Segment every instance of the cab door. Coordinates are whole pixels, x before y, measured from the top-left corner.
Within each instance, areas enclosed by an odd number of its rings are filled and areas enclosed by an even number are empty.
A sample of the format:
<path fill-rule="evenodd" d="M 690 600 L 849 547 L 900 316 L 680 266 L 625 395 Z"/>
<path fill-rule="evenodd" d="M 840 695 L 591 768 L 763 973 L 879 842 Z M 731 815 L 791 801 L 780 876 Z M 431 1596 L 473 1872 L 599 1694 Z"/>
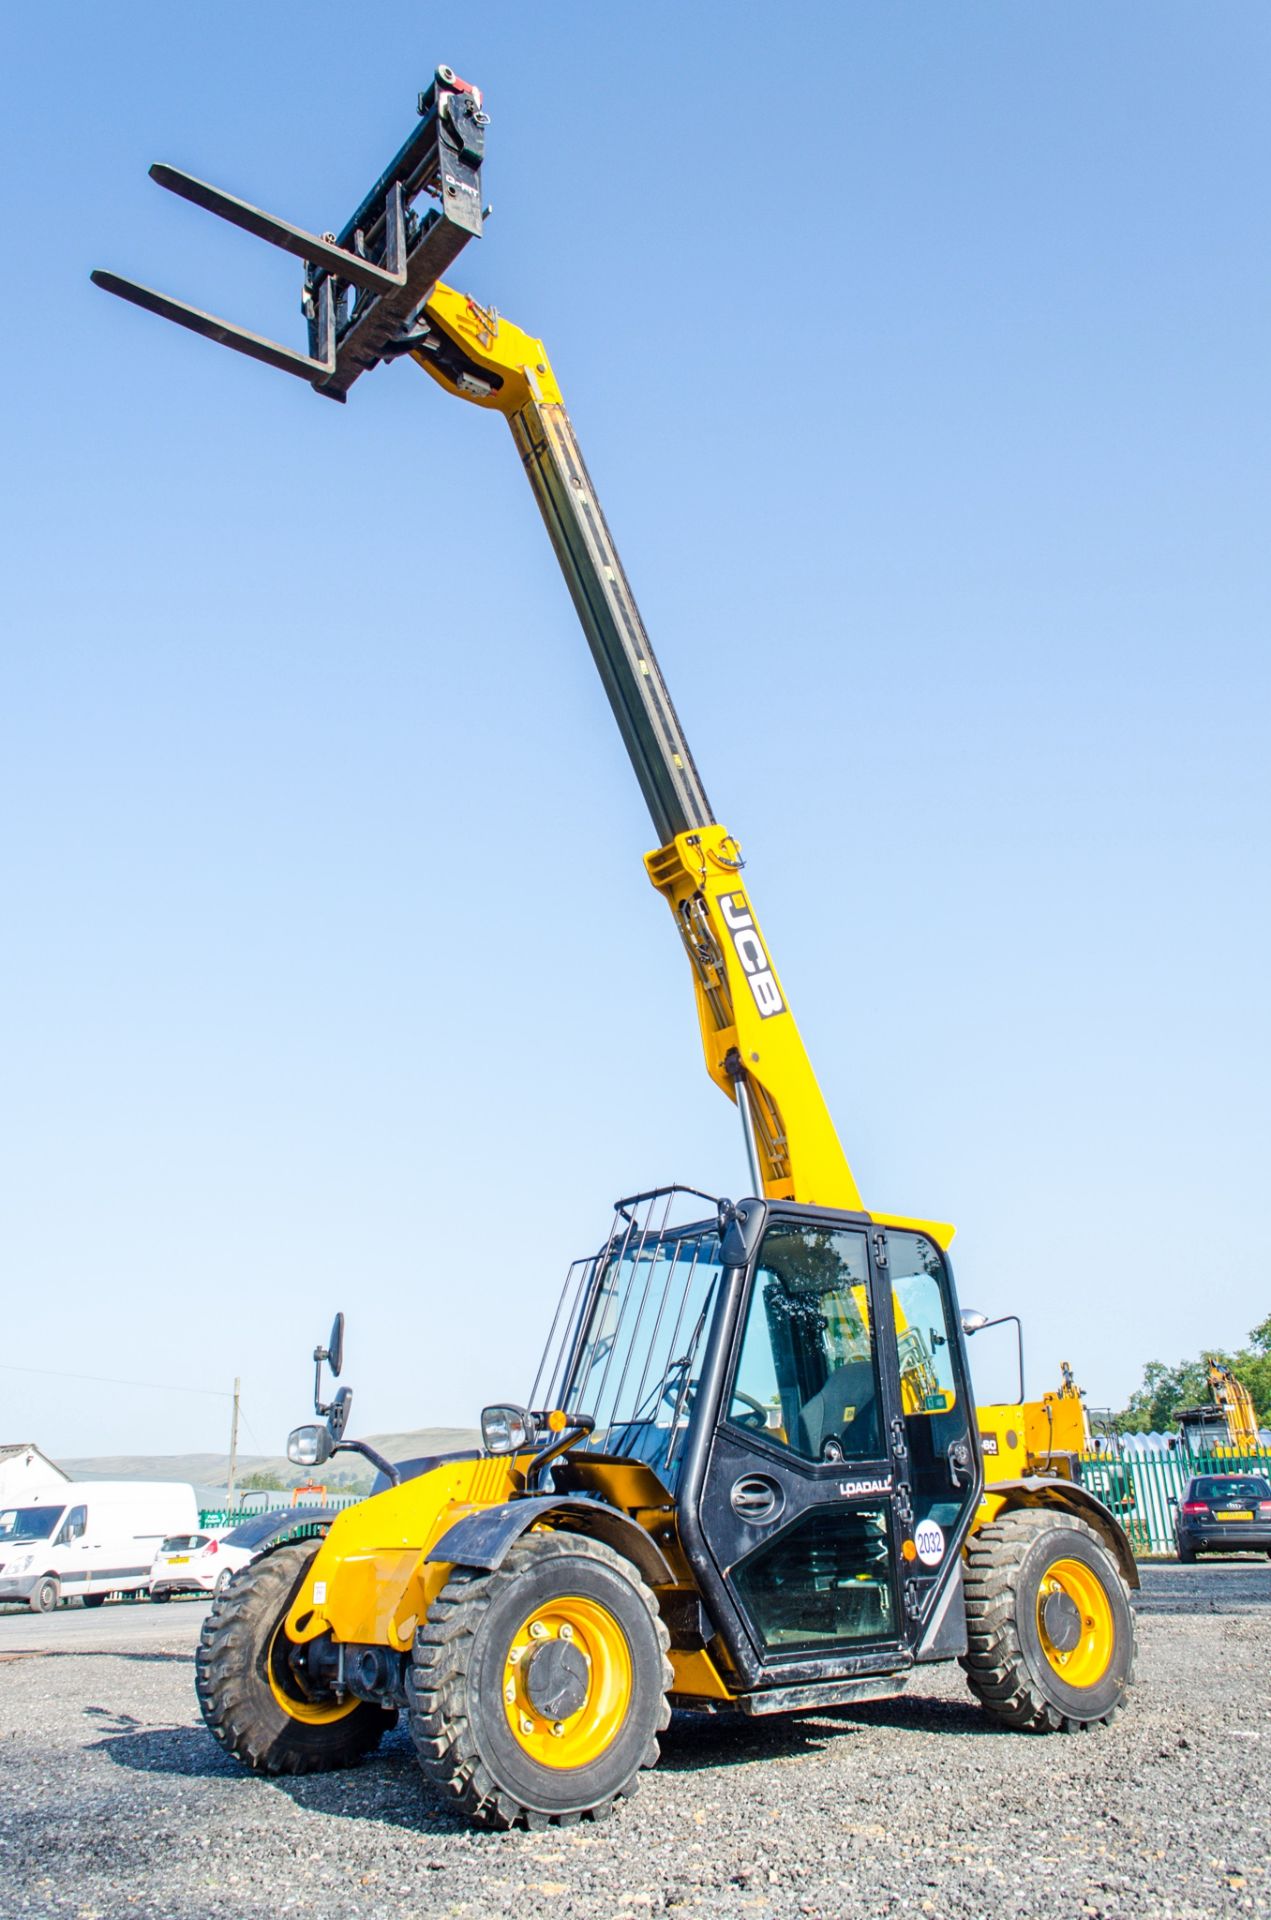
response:
<path fill-rule="evenodd" d="M 891 1313 L 872 1263 L 868 1228 L 839 1216 L 772 1207 L 742 1297 L 698 1509 L 702 1536 L 762 1669 L 778 1675 L 788 1666 L 846 1674 L 891 1671 L 908 1663 L 914 1625 L 904 1611 L 899 1569 L 902 1534 L 895 1509 L 893 1397 L 887 1382 Z"/>
<path fill-rule="evenodd" d="M 915 1634 L 917 1659 L 945 1657 L 965 1647 L 965 1618 L 961 1600 L 961 1548 L 981 1495 L 983 1482 L 963 1336 L 948 1260 L 932 1237 L 914 1229 L 871 1229 L 879 1308 L 878 1333 L 889 1407 L 895 1515 L 900 1531 L 900 1576 L 903 1610 Z"/>

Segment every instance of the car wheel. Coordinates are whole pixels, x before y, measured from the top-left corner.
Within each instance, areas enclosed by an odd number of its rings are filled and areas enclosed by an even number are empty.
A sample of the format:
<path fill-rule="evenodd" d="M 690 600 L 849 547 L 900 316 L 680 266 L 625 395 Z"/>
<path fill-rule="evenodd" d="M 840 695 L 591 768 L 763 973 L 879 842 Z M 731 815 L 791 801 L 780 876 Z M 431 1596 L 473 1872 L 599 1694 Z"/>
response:
<path fill-rule="evenodd" d="M 234 1569 L 227 1567 L 219 1572 L 214 1582 L 213 1591 L 214 1595 L 219 1596 L 225 1593 L 234 1576 Z"/>
<path fill-rule="evenodd" d="M 29 1598 L 29 1604 L 32 1611 L 39 1613 L 50 1613 L 56 1609 L 60 1598 L 60 1584 L 56 1576 L 49 1574 L 38 1580 Z"/>
<path fill-rule="evenodd" d="M 103 1606 L 107 1597 L 105 1594 L 87 1594 L 82 1597 L 84 1607 L 94 1609 Z"/>
<path fill-rule="evenodd" d="M 168 1589 L 150 1589 L 150 1600 L 156 1604 L 169 1602 L 172 1592 Z"/>
<path fill-rule="evenodd" d="M 1177 1548 L 1177 1558 L 1181 1564 L 1194 1564 L 1196 1559 L 1196 1549 L 1184 1546 L 1180 1543 Z"/>

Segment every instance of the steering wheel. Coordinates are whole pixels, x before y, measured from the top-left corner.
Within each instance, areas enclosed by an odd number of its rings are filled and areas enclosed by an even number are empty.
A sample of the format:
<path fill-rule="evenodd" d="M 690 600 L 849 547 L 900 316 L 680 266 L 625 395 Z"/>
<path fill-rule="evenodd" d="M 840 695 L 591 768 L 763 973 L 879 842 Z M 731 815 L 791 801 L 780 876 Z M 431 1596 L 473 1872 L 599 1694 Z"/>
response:
<path fill-rule="evenodd" d="M 749 1431 L 765 1431 L 768 1427 L 768 1417 L 771 1409 L 743 1390 L 735 1388 L 732 1395 L 732 1403 L 743 1402 L 749 1411 L 739 1416 L 733 1412 L 733 1407 L 730 1403 L 729 1417 L 733 1422 Z"/>

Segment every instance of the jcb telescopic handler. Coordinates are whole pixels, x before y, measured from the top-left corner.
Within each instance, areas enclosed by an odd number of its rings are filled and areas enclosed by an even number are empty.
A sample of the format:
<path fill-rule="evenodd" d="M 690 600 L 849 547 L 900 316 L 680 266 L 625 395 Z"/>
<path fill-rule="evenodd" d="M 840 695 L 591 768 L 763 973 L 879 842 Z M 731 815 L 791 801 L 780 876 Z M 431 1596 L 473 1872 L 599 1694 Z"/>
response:
<path fill-rule="evenodd" d="M 281 1774 L 347 1765 L 369 1751 L 404 1708 L 423 1770 L 478 1821 L 499 1827 L 601 1817 L 655 1759 L 671 1707 L 760 1715 L 840 1707 L 897 1693 L 922 1664 L 959 1658 L 987 1711 L 1015 1729 L 1075 1731 L 1112 1718 L 1132 1678 L 1134 1560 L 1113 1515 L 1072 1480 L 1019 1473 L 1006 1434 L 981 1446 L 944 1224 L 865 1209 L 753 910 L 737 839 L 716 820 L 659 670 L 542 343 L 439 278 L 483 221 L 480 175 L 487 121 L 480 94 L 443 66 L 420 101 L 417 127 L 338 235 L 312 235 L 168 166 L 151 169 L 159 183 L 304 260 L 310 350 L 300 353 L 111 274 L 93 275 L 107 289 L 343 399 L 364 370 L 408 355 L 447 392 L 507 419 L 653 819 L 657 845 L 644 862 L 688 956 L 708 1074 L 740 1111 L 752 1194 L 736 1204 L 679 1187 L 624 1198 L 597 1253 L 571 1267 L 526 1404 L 486 1408 L 482 1451 L 385 1468 L 387 1490 L 339 1514 L 322 1543 L 287 1544 L 248 1567 L 211 1608 L 198 1656 L 198 1697 L 215 1738 L 252 1768 Z M 346 1388 L 288 1446 L 297 1464 L 318 1465 L 346 1441 Z"/>

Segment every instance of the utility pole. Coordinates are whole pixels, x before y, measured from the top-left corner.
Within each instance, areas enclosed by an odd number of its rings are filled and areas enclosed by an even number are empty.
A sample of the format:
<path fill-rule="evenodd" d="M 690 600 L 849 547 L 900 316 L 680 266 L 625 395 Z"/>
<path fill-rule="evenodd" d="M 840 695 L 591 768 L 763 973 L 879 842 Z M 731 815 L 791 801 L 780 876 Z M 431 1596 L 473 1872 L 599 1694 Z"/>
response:
<path fill-rule="evenodd" d="M 227 1507 L 232 1507 L 234 1495 L 238 1433 L 240 1392 L 241 1380 L 237 1376 L 234 1381 L 227 1486 Z"/>

